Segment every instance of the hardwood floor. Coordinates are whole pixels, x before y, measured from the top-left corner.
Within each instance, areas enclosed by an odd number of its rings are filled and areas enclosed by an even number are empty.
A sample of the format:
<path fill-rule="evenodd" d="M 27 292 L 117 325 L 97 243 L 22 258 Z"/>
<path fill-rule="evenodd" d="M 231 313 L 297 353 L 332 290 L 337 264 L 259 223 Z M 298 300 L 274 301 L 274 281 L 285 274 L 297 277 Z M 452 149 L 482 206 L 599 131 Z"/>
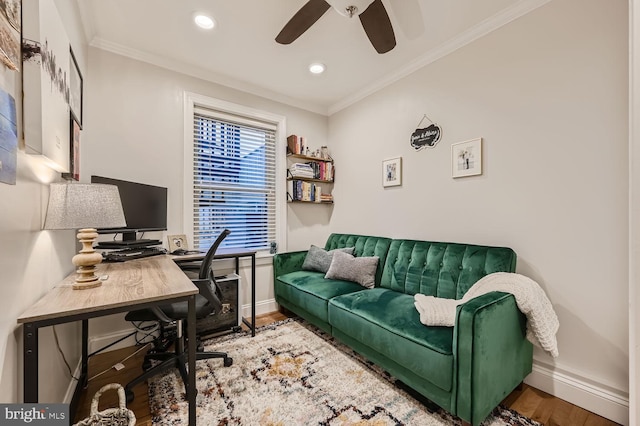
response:
<path fill-rule="evenodd" d="M 515 390 L 503 401 L 503 405 L 516 411 L 545 425 L 554 426 L 603 426 L 616 425 L 618 424 L 525 384 L 521 390 Z M 89 365 L 89 373 L 90 377 L 103 371 L 107 372 L 90 381 L 88 387 L 81 395 L 75 422 L 81 420 L 89 415 L 91 400 L 96 392 L 105 384 L 117 382 L 126 383 L 141 373 L 141 365 L 146 350 L 140 351 L 129 359 L 123 362 L 125 368 L 118 371 L 111 367 L 141 348 L 131 347 L 99 354 L 91 358 Z M 138 385 L 135 389 L 135 400 L 126 406 L 135 413 L 138 426 L 151 426 L 151 418 L 148 405 L 148 391 L 146 383 Z M 277 312 L 257 317 L 256 322 L 258 327 L 288 318 L 284 314 Z M 100 400 L 99 410 L 117 406 L 117 396 L 114 391 L 103 396 Z"/>

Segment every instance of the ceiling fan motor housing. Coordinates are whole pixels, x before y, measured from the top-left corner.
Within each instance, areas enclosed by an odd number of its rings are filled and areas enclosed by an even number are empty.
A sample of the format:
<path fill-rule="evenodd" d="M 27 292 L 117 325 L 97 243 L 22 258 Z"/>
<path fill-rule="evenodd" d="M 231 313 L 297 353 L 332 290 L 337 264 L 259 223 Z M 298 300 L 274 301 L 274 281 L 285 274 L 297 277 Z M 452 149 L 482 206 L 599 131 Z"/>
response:
<path fill-rule="evenodd" d="M 326 0 L 336 11 L 344 16 L 351 17 L 355 16 L 365 11 L 367 7 L 371 4 L 373 0 Z"/>

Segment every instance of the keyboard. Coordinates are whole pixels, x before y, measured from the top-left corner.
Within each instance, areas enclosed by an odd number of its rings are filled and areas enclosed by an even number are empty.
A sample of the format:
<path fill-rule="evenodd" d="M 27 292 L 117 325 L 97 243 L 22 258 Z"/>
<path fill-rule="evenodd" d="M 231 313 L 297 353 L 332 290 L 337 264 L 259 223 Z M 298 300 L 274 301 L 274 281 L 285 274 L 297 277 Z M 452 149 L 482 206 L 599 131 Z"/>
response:
<path fill-rule="evenodd" d="M 166 254 L 166 250 L 161 248 L 153 247 L 145 247 L 141 248 L 134 248 L 119 250 L 108 252 L 104 252 L 102 253 L 104 261 L 117 262 L 123 262 L 131 260 L 153 256 L 157 255 Z"/>

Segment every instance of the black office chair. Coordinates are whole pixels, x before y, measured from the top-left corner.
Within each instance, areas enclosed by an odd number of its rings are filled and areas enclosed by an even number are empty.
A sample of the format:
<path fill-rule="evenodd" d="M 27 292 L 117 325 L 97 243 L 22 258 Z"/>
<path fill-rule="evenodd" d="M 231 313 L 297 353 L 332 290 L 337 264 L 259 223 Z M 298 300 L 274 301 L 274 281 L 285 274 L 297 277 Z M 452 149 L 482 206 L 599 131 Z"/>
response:
<path fill-rule="evenodd" d="M 153 376 L 171 368 L 178 368 L 186 388 L 188 384 L 188 377 L 186 367 L 187 354 L 183 334 L 183 326 L 188 317 L 188 302 L 184 301 L 130 312 L 124 317 L 128 321 L 157 321 L 161 323 L 160 335 L 155 341 L 155 346 L 147 354 L 143 363 L 144 373 L 134 379 L 124 387 L 128 404 L 134 400 L 133 387 Z M 200 289 L 195 299 L 196 309 L 196 318 L 201 319 L 220 312 L 222 308 L 221 295 L 215 280 L 212 264 L 215 253 L 222 241 L 231 233 L 226 228 L 218 237 L 207 252 L 204 259 L 199 266 L 198 277 L 191 280 Z M 222 358 L 225 367 L 231 366 L 234 360 L 223 352 L 205 352 L 199 347 L 196 353 L 196 360 Z M 174 335 L 167 338 L 164 324 L 176 323 Z M 175 351 L 171 352 L 167 351 L 167 340 L 172 341 Z M 151 366 L 151 360 L 161 361 L 159 365 Z"/>

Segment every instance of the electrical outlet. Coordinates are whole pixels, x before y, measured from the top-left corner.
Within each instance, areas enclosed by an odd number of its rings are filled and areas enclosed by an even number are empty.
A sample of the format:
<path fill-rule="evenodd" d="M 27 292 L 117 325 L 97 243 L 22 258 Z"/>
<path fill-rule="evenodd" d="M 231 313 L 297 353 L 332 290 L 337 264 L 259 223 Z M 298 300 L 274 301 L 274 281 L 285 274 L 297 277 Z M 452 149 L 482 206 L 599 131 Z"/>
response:
<path fill-rule="evenodd" d="M 0 161 L 0 172 L 2 169 L 2 161 Z"/>
<path fill-rule="evenodd" d="M 119 371 L 125 368 L 125 367 L 122 363 L 118 363 L 114 365 L 113 364 L 113 368 L 117 371 Z"/>
<path fill-rule="evenodd" d="M 223 304 L 222 307 L 222 314 L 230 312 L 231 308 L 230 304 Z"/>

